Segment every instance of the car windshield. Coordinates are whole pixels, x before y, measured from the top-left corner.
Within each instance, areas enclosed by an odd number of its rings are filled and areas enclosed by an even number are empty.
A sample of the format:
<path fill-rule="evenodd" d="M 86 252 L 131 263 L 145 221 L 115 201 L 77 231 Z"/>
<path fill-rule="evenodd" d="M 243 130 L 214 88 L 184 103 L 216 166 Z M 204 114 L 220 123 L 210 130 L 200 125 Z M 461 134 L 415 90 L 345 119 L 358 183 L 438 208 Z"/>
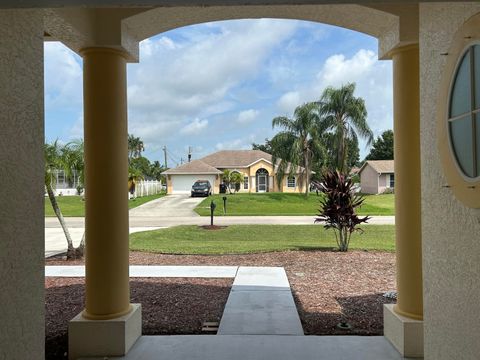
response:
<path fill-rule="evenodd" d="M 197 182 L 193 185 L 196 186 L 208 186 L 208 182 Z"/>

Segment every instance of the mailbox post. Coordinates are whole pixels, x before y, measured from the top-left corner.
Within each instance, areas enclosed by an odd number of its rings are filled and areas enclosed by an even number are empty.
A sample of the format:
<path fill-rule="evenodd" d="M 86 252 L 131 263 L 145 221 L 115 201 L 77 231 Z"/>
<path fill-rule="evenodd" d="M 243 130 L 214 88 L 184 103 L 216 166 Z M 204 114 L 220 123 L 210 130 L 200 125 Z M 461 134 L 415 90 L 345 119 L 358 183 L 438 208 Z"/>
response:
<path fill-rule="evenodd" d="M 225 195 L 223 198 L 223 205 L 224 215 L 225 215 L 227 211 L 226 208 L 227 197 Z"/>
<path fill-rule="evenodd" d="M 212 199 L 210 206 L 211 214 L 211 226 L 213 226 L 213 221 L 214 211 L 216 207 L 216 205 L 213 201 Z"/>

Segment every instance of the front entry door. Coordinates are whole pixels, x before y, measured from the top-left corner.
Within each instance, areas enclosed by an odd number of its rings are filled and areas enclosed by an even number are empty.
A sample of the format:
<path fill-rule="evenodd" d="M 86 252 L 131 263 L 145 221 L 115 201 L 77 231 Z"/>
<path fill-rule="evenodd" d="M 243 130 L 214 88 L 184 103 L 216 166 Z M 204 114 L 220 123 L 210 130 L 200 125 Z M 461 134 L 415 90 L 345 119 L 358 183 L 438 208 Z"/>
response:
<path fill-rule="evenodd" d="M 259 175 L 258 176 L 258 192 L 266 192 L 267 190 L 267 176 L 262 174 L 261 174 Z"/>

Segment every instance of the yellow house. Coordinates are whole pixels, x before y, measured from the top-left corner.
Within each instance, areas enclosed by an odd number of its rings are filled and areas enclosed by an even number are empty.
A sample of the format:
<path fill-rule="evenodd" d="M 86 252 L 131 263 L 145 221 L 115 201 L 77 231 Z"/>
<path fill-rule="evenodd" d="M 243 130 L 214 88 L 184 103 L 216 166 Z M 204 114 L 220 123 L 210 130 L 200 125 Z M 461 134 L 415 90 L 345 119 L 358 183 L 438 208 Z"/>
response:
<path fill-rule="evenodd" d="M 213 192 L 219 194 L 222 181 L 221 173 L 226 170 L 239 173 L 244 177 L 239 192 L 244 193 L 287 192 L 304 192 L 306 180 L 304 175 L 305 169 L 299 166 L 293 175 L 284 177 L 279 187 L 275 166 L 274 168 L 272 161 L 272 155 L 260 150 L 222 150 L 214 153 L 202 158 L 166 171 L 161 174 L 167 175 L 167 192 L 170 194 L 185 194 L 189 193 L 194 182 L 198 180 L 208 180 L 212 184 Z"/>

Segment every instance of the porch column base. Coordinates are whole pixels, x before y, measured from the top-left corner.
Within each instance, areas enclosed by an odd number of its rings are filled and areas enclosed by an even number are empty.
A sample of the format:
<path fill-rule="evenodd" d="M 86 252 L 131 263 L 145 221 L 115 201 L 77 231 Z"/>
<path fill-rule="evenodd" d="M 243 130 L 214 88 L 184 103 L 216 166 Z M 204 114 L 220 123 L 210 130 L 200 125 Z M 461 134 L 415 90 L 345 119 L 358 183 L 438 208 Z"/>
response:
<path fill-rule="evenodd" d="M 142 326 L 141 309 L 141 304 L 132 304 L 132 311 L 125 315 L 114 319 L 106 320 L 90 320 L 83 317 L 81 312 L 69 322 L 68 331 L 69 350 L 68 355 L 69 360 L 75 360 L 84 357 L 115 356 L 122 356 L 126 354 L 141 335 Z"/>
<path fill-rule="evenodd" d="M 414 320 L 396 313 L 394 310 L 394 304 L 384 304 L 384 335 L 392 344 L 402 356 L 412 358 L 423 358 L 423 354 L 424 344 L 423 340 L 424 336 L 423 325 L 423 320 Z"/>

